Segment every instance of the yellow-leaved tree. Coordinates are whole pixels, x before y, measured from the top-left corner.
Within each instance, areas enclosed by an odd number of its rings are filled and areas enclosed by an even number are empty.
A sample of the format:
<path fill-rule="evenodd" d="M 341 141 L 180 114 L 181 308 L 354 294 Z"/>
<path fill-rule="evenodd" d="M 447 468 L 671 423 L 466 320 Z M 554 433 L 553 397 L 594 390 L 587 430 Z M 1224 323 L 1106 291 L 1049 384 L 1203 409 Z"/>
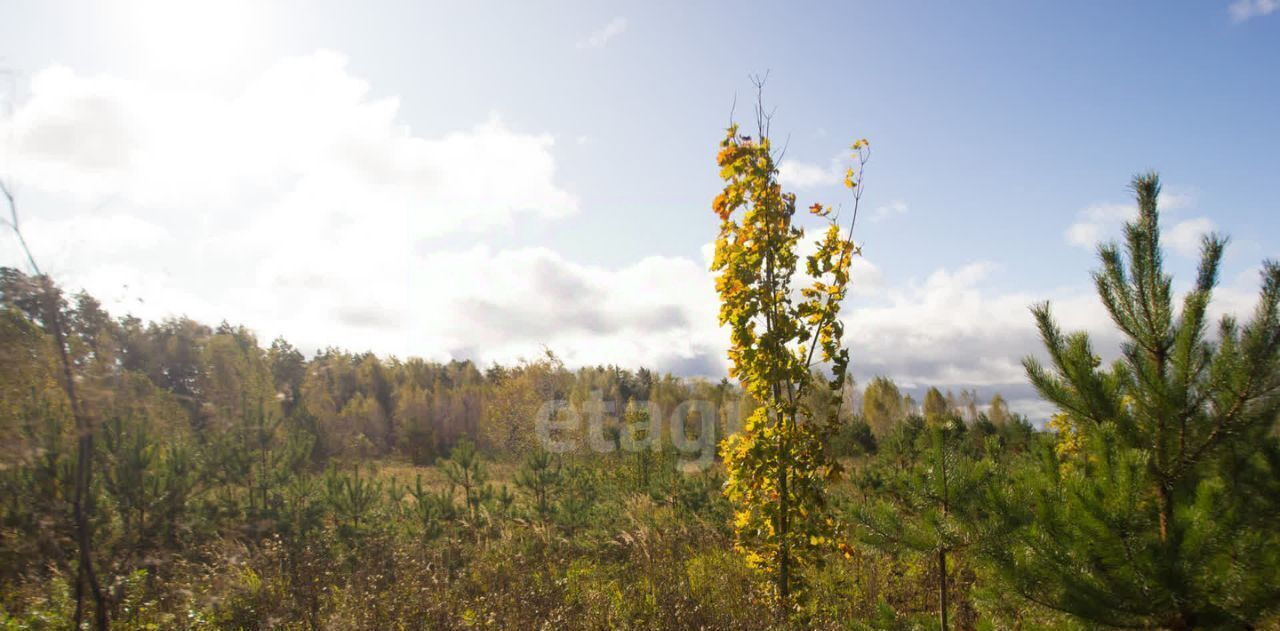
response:
<path fill-rule="evenodd" d="M 802 269 L 798 267 L 800 243 L 806 231 L 796 223 L 796 195 L 783 191 L 768 130 L 769 118 L 757 104 L 757 138 L 740 134 L 737 124 L 730 124 L 717 157 L 724 188 L 712 205 L 721 222 L 712 267 L 720 300 L 720 324 L 729 326 L 731 374 L 760 405 L 745 421 L 742 430 L 727 439 L 722 450 L 728 472 L 725 491 L 735 508 L 734 525 L 738 550 L 772 582 L 780 607 L 788 608 L 798 588 L 797 568 L 812 562 L 821 548 L 829 544 L 834 522 L 828 514 L 825 490 L 827 480 L 839 474 L 839 466 L 824 450 L 824 435 L 833 429 L 835 418 L 815 419 L 806 404 L 807 389 L 815 385 L 810 370 L 822 364 L 830 369 L 829 387 L 839 390 L 848 364 L 848 351 L 842 347 L 843 326 L 837 315 L 849 284 L 851 261 L 859 252 L 851 239 L 861 193 L 861 176 L 870 152 L 865 139 L 852 144 L 852 165 L 846 174 L 845 185 L 853 191 L 852 219 L 844 232 L 829 206 L 814 204 L 808 209 L 824 227 Z"/>

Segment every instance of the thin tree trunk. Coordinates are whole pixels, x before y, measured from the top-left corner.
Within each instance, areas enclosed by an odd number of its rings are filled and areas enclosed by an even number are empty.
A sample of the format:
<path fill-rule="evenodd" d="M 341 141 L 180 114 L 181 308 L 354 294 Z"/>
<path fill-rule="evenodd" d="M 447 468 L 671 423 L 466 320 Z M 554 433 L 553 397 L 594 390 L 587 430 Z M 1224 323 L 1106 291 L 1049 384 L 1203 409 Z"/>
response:
<path fill-rule="evenodd" d="M 0 192 L 6 200 L 10 213 L 9 225 L 16 236 L 40 287 L 40 291 L 46 317 L 53 333 L 63 374 L 63 385 L 69 401 L 77 434 L 77 463 L 73 501 L 73 516 L 78 555 L 74 620 L 75 628 L 79 629 L 83 619 L 84 601 L 84 586 L 87 581 L 95 601 L 95 621 L 98 629 L 108 629 L 108 619 L 106 603 L 92 565 L 91 534 L 86 507 L 90 483 L 93 445 L 91 427 L 81 408 L 75 387 L 71 362 L 66 349 L 66 337 L 62 325 L 60 302 L 52 279 L 41 273 L 21 230 L 15 198 L 3 181 L 0 181 Z"/>
<path fill-rule="evenodd" d="M 92 538 L 86 505 L 89 499 L 93 445 L 92 429 L 81 408 L 77 394 L 69 356 L 66 349 L 66 340 L 62 325 L 60 306 L 51 280 L 46 277 L 40 281 L 46 284 L 41 290 L 45 293 L 47 313 L 62 367 L 64 386 L 71 408 L 77 434 L 77 462 L 73 503 L 73 515 L 78 553 L 78 565 L 76 593 L 75 628 L 79 628 L 83 618 L 84 587 L 87 582 L 95 604 L 95 626 L 99 629 L 107 629 L 109 624 L 105 599 L 93 568 L 92 555 Z"/>
<path fill-rule="evenodd" d="M 938 550 L 939 572 L 940 618 L 941 631 L 948 631 L 948 602 L 946 552 L 944 544 L 940 540 Z M 941 438 L 942 442 L 939 446 L 939 468 L 942 484 L 942 513 L 945 519 L 949 512 L 949 483 L 946 454 L 946 434 L 944 433 Z"/>
<path fill-rule="evenodd" d="M 789 592 L 789 573 L 790 567 L 788 531 L 789 527 L 788 513 L 789 509 L 788 476 L 788 456 L 785 435 L 780 441 L 779 489 L 780 503 L 779 527 L 780 565 L 779 584 L 780 606 L 784 611 L 788 608 Z"/>
<path fill-rule="evenodd" d="M 1161 543 L 1168 541 L 1168 531 L 1172 517 L 1173 509 L 1171 492 L 1164 483 L 1160 483 L 1158 487 L 1158 496 L 1160 504 L 1159 523 L 1159 535 Z"/>
<path fill-rule="evenodd" d="M 947 631 L 948 627 L 948 600 L 946 554 L 944 549 L 940 548 L 937 553 L 939 566 L 939 584 L 940 606 L 940 623 L 942 631 Z"/>
<path fill-rule="evenodd" d="M 788 488 L 789 458 L 786 439 L 785 417 L 780 410 L 781 388 L 776 382 L 772 388 L 776 421 L 779 430 L 778 457 L 778 494 L 779 512 L 777 520 L 777 534 L 779 539 L 778 580 L 779 610 L 785 615 L 788 609 L 790 592 L 790 554 L 788 537 L 789 527 L 788 513 L 790 506 Z"/>

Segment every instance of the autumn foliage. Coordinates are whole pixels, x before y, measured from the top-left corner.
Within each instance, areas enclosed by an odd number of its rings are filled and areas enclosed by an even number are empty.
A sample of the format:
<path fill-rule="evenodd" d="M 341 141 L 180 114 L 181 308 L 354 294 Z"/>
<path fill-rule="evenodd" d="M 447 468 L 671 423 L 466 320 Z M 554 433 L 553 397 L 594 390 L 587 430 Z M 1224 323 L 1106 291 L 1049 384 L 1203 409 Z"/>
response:
<path fill-rule="evenodd" d="M 849 284 L 849 272 L 858 248 L 833 217 L 831 207 L 813 203 L 808 212 L 824 224 L 813 253 L 806 256 L 802 275 L 799 250 L 806 231 L 796 221 L 796 195 L 783 191 L 770 140 L 762 124 L 758 140 L 742 134 L 734 124 L 727 131 L 717 158 L 724 189 L 713 201 L 713 210 L 721 221 L 712 266 L 721 303 L 720 322 L 730 330 L 730 373 L 760 405 L 746 420 L 742 431 L 729 438 L 723 450 L 728 476 L 725 492 L 735 507 L 734 525 L 738 547 L 751 565 L 767 574 L 784 606 L 796 584 L 795 568 L 809 564 L 821 549 L 829 545 L 835 525 L 826 500 L 826 481 L 839 475 L 841 469 L 822 446 L 835 425 L 835 418 L 818 418 L 807 402 L 808 391 L 816 385 L 811 371 L 821 363 L 827 372 L 826 387 L 840 389 L 850 357 L 842 346 L 843 326 L 838 314 Z M 856 216 L 862 168 L 870 154 L 865 140 L 851 146 L 858 170 L 851 169 L 845 181 L 854 194 L 853 220 Z"/>

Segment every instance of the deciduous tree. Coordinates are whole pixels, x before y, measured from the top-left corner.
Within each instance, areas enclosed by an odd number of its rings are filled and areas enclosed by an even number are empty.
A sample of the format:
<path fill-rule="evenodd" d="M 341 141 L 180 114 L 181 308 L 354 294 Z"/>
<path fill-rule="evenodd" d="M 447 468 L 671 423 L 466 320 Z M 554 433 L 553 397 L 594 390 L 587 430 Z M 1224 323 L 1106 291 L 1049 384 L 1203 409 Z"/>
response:
<path fill-rule="evenodd" d="M 905 402 L 902 394 L 896 384 L 889 378 L 881 376 L 873 379 L 869 382 L 864 392 L 862 402 L 862 413 L 876 437 L 882 437 L 888 434 L 894 425 L 899 422 L 905 417 L 907 412 L 904 408 Z"/>
<path fill-rule="evenodd" d="M 804 396 L 813 383 L 810 369 L 818 362 L 830 364 L 832 377 L 827 385 L 837 391 L 843 383 L 849 355 L 842 347 L 843 325 L 837 316 L 849 282 L 849 269 L 857 250 L 849 233 L 843 233 L 827 205 L 815 204 L 808 211 L 826 226 L 804 268 L 812 283 L 795 291 L 799 276 L 799 243 L 806 233 L 796 222 L 796 196 L 781 189 L 765 111 L 757 104 L 757 137 L 741 134 L 736 124 L 729 126 L 717 158 L 725 185 L 712 206 L 721 223 L 712 266 L 721 303 L 720 322 L 730 329 L 731 374 L 760 405 L 745 422 L 743 429 L 725 442 L 723 450 L 728 475 L 725 492 L 736 508 L 734 523 L 738 545 L 751 565 L 763 570 L 773 582 L 781 607 L 789 606 L 795 579 L 794 565 L 811 563 L 832 527 L 825 495 L 826 479 L 838 472 L 838 464 L 829 458 L 824 439 L 835 419 L 812 419 Z M 863 165 L 869 155 L 865 140 L 852 146 L 856 169 L 850 168 L 845 184 L 855 192 L 851 229 L 856 219 Z"/>

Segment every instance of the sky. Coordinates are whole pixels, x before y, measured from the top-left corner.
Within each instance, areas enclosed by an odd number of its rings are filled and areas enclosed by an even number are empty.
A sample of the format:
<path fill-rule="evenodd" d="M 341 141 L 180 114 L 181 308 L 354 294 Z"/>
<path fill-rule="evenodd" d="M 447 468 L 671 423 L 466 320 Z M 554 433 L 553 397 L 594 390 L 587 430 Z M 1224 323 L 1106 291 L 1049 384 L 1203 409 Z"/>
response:
<path fill-rule="evenodd" d="M 723 4 L 707 2 L 201 2 L 150 0 L 82 2 L 0 0 L 0 175 L 18 199 L 24 232 L 43 268 L 68 287 L 88 289 L 115 313 L 245 323 L 265 342 L 280 334 L 307 351 L 333 346 L 388 355 L 507 363 L 552 349 L 570 365 L 613 364 L 715 378 L 725 375 L 726 333 L 720 329 L 708 254 L 718 226 L 709 204 L 720 186 L 713 157 L 730 117 L 749 122 L 753 75 L 764 75 L 776 141 L 786 145 L 781 179 L 803 206 L 822 201 L 847 210 L 852 200 L 839 184 L 850 142 L 865 136 L 873 147 L 856 239 L 864 248 L 844 311 L 855 376 L 889 375 L 906 386 L 1001 391 L 1019 410 L 1041 418 L 1046 410 L 1026 384 L 1020 360 L 1039 351 L 1028 305 L 1049 299 L 1065 328 L 1090 330 L 1107 353 L 1119 342 L 1091 287 L 1097 242 L 1114 239 L 1134 209 L 1127 184 L 1134 173 L 1157 169 L 1165 185 L 1162 207 L 1169 269 L 1183 288 L 1192 277 L 1200 234 L 1214 229 L 1232 237 L 1214 310 L 1247 315 L 1256 300 L 1260 261 L 1280 257 L 1280 2 L 1273 0 L 1166 2 L 876 2 Z M 16 239 L 0 236 L 0 265 L 23 266 Z"/>

